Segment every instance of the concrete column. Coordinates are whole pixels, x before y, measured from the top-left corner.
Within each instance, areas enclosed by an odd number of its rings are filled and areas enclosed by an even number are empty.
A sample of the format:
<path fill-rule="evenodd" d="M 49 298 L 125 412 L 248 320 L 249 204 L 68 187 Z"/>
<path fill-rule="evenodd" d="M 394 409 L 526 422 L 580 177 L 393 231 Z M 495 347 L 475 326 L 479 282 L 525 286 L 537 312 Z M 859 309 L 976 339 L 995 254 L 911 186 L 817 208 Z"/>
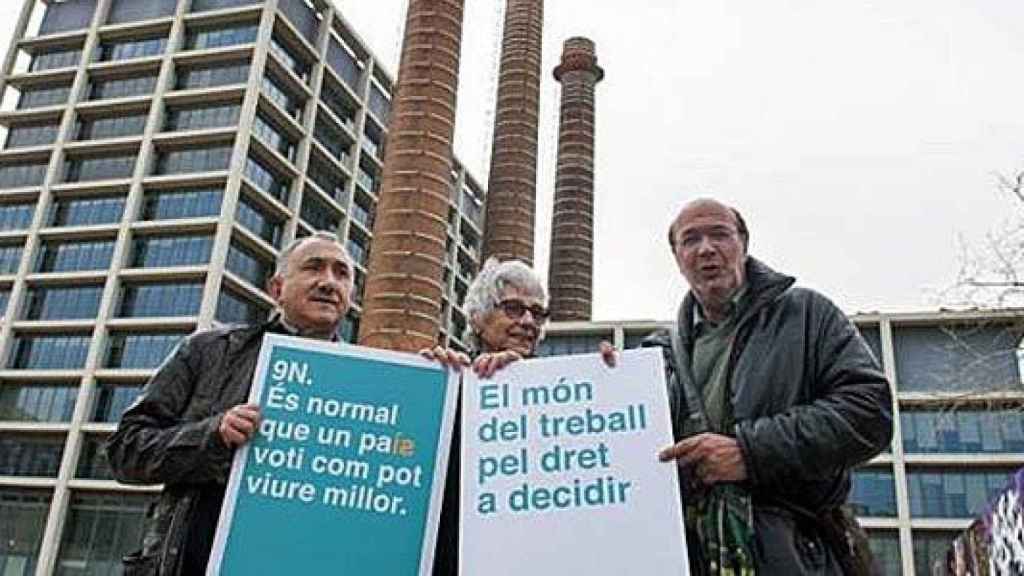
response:
<path fill-rule="evenodd" d="M 543 0 L 508 0 L 505 14 L 488 190 L 482 260 L 495 255 L 499 260 L 518 259 L 532 265 L 534 256 L 534 240 L 538 136 L 540 75 L 542 42 Z"/>
<path fill-rule="evenodd" d="M 554 69 L 554 76 L 562 85 L 556 181 L 552 222 L 550 261 L 548 280 L 553 321 L 590 320 L 592 311 L 594 169 L 595 87 L 605 73 L 597 64 L 594 43 L 587 38 L 575 37 L 565 41 L 560 64 Z"/>
<path fill-rule="evenodd" d="M 414 351 L 434 344 L 439 336 L 442 292 L 442 281 L 452 164 L 452 150 L 464 0 L 409 0 L 404 39 L 391 115 L 389 135 L 365 295 L 365 308 L 360 333 L 360 344 L 393 350 Z"/>

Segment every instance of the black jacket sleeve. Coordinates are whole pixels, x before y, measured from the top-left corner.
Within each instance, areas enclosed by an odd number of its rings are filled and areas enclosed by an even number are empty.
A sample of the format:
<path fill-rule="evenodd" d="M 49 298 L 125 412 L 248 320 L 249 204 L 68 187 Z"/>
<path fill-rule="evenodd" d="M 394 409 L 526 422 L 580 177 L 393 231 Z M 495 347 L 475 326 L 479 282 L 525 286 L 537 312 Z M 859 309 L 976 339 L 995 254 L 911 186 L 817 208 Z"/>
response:
<path fill-rule="evenodd" d="M 805 360 L 808 364 L 805 375 L 813 399 L 810 403 L 794 406 L 780 413 L 737 423 L 736 434 L 743 450 L 749 481 L 757 489 L 785 491 L 795 481 L 830 478 L 876 455 L 889 444 L 892 434 L 892 398 L 889 384 L 865 342 L 853 325 L 838 308 L 824 297 L 818 295 L 813 300 L 806 318 L 809 334 Z"/>
<path fill-rule="evenodd" d="M 106 450 L 114 476 L 118 481 L 131 484 L 224 482 L 229 469 L 232 450 L 223 443 L 218 432 L 221 413 L 186 422 L 182 417 L 196 392 L 203 368 L 202 357 L 211 343 L 200 334 L 187 338 L 146 384 L 140 396 L 123 415 L 116 432 L 107 442 Z"/>

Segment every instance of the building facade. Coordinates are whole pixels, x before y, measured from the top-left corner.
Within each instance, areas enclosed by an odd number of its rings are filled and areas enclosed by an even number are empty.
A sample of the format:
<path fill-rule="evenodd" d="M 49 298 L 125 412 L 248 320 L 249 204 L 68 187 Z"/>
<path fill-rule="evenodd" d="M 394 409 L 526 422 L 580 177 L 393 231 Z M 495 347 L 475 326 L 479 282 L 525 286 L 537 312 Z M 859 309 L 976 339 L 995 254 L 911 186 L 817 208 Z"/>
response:
<path fill-rule="evenodd" d="M 355 262 L 356 296 L 341 335 L 350 342 L 357 336 L 385 148 L 393 81 L 333 4 L 324 0 L 27 0 L 21 3 L 14 36 L 0 75 L 0 121 L 7 130 L 0 157 L 0 467 L 0 574 L 117 574 L 120 555 L 137 542 L 142 516 L 155 490 L 123 487 L 112 481 L 100 446 L 145 381 L 184 335 L 215 323 L 256 322 L 266 318 L 273 305 L 263 289 L 279 250 L 292 239 L 322 229 L 339 233 Z M 444 276 L 442 340 L 457 348 L 466 323 L 460 304 L 478 267 L 484 212 L 484 190 L 456 161 L 451 180 Z"/>
<path fill-rule="evenodd" d="M 929 576 L 933 562 L 944 558 L 952 540 L 980 514 L 991 499 L 1005 487 L 1012 473 L 1024 465 L 1024 388 L 1018 363 L 1018 351 L 1024 331 L 1024 310 L 985 312 L 856 315 L 852 318 L 894 385 L 894 438 L 890 449 L 855 471 L 850 501 L 871 538 L 871 545 L 886 575 Z M 620 350 L 638 347 L 646 335 L 668 324 L 656 322 L 574 322 L 551 324 L 541 345 L 541 355 L 597 352 L 600 340 L 613 341 Z"/>

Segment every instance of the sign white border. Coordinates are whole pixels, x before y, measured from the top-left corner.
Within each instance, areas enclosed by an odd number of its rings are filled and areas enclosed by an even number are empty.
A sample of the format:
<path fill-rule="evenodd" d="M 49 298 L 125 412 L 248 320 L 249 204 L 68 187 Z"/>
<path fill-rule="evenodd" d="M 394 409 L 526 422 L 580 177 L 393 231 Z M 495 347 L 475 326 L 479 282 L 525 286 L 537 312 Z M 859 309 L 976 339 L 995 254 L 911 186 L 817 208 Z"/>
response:
<path fill-rule="evenodd" d="M 259 401 L 273 349 L 278 346 L 282 346 L 327 353 L 334 355 L 368 359 L 448 372 L 441 428 L 434 466 L 434 474 L 421 555 L 420 576 L 430 576 L 433 566 L 434 553 L 445 482 L 443 477 L 446 473 L 452 437 L 455 412 L 461 378 L 459 373 L 415 354 L 390 351 L 348 344 L 303 338 L 267 332 L 264 336 L 254 373 L 248 401 L 255 404 Z M 206 572 L 207 576 L 219 576 L 221 564 L 234 516 L 236 500 L 250 446 L 249 441 L 236 450 L 218 522 L 217 529 Z"/>

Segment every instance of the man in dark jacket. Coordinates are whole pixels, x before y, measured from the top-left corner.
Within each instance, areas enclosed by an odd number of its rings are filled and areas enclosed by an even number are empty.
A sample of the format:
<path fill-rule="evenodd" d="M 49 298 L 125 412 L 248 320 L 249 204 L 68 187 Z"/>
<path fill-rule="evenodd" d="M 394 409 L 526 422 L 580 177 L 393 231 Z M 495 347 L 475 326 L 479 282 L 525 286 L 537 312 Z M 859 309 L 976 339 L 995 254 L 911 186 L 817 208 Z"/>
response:
<path fill-rule="evenodd" d="M 125 558 L 125 574 L 204 575 L 218 519 L 234 449 L 250 439 L 260 422 L 258 405 L 246 403 L 263 334 L 273 332 L 322 339 L 336 339 L 337 330 L 348 309 L 353 278 L 352 264 L 343 246 L 335 235 L 322 232 L 297 240 L 283 250 L 267 289 L 279 308 L 270 321 L 258 326 L 218 328 L 189 336 L 146 384 L 140 396 L 124 414 L 116 432 L 107 443 L 107 452 L 116 480 L 132 484 L 165 484 L 164 491 L 148 517 L 141 550 Z"/>
<path fill-rule="evenodd" d="M 687 204 L 670 227 L 669 241 L 680 270 L 690 287 L 672 330 L 652 335 L 645 344 L 662 346 L 666 356 L 676 444 L 662 451 L 662 460 L 677 460 L 682 471 L 688 540 L 693 574 L 841 574 L 866 570 L 865 548 L 854 546 L 864 533 L 841 510 L 850 490 L 850 469 L 878 454 L 891 441 L 891 389 L 870 350 L 846 316 L 822 294 L 793 286 L 795 279 L 775 272 L 746 253 L 750 235 L 739 212 L 715 201 L 702 199 Z"/>

